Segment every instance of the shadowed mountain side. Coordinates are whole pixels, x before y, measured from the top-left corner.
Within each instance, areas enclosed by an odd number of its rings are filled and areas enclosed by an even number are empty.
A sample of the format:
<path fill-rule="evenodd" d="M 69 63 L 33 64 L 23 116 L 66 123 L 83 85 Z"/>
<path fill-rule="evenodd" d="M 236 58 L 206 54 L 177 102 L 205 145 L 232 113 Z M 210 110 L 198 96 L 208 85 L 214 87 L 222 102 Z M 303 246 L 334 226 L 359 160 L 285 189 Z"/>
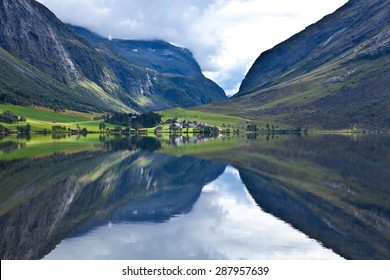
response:
<path fill-rule="evenodd" d="M 214 164 L 205 160 L 194 159 L 186 157 L 176 158 L 160 154 L 125 150 L 116 152 L 84 152 L 68 155 L 60 154 L 45 158 L 23 161 L 6 162 L 7 168 L 0 172 L 2 182 L 13 173 L 13 184 L 1 185 L 2 198 L 0 222 L 1 240 L 0 253 L 2 259 L 40 259 L 50 252 L 58 243 L 78 229 L 84 231 L 92 229 L 98 220 L 117 222 L 139 220 L 162 222 L 175 215 L 187 213 L 198 198 L 204 185 L 214 180 L 223 173 L 226 165 Z M 142 201 L 142 207 L 138 206 Z"/>
<path fill-rule="evenodd" d="M 245 143 L 240 147 L 222 152 L 215 152 L 199 155 L 203 158 L 232 165 L 239 170 L 244 183 L 260 207 L 283 220 L 348 259 L 388 259 L 390 242 L 390 206 L 389 202 L 390 192 L 388 183 L 390 179 L 389 138 L 370 136 L 354 138 L 343 136 L 328 135 L 303 137 L 293 136 L 277 136 L 273 139 L 267 137 Z"/>

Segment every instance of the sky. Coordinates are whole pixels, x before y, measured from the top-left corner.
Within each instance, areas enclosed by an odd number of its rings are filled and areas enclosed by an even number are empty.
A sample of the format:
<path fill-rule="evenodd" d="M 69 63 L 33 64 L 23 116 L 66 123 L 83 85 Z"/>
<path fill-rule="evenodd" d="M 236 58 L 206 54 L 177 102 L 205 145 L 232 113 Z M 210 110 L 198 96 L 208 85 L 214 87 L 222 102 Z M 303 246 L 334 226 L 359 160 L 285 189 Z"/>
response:
<path fill-rule="evenodd" d="M 319 20 L 326 15 L 333 12 L 347 2 L 347 0 L 198 0 L 68 0 L 38 0 L 56 14 L 62 21 L 87 28 L 107 38 L 126 39 L 161 39 L 190 50 L 200 65 L 204 74 L 222 87 L 229 96 L 236 93 L 247 72 L 260 54 Z"/>

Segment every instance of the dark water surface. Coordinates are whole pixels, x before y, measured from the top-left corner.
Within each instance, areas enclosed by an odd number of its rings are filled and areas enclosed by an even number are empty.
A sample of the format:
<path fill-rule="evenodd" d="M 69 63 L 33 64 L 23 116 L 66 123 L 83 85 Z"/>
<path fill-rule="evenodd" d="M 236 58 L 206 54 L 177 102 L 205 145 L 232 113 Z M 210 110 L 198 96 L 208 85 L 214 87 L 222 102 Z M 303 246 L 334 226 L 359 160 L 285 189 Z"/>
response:
<path fill-rule="evenodd" d="M 168 140 L 159 140 L 155 138 L 104 138 L 95 136 L 84 138 L 55 140 L 39 137 L 28 139 L 3 139 L 0 143 L 0 259 L 279 259 L 390 259 L 390 138 L 386 136 L 353 136 L 330 135 L 308 136 L 259 135 L 244 138 L 224 137 L 216 139 L 206 139 L 199 137 L 178 137 Z"/>

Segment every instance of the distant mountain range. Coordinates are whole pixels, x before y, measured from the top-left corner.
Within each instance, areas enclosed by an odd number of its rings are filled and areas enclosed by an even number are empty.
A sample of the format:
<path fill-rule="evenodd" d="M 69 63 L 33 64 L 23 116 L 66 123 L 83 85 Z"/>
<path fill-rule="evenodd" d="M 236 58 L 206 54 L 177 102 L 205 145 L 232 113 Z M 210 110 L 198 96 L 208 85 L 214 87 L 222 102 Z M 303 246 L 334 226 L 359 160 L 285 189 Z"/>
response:
<path fill-rule="evenodd" d="M 0 0 L 0 103 L 32 104 L 63 109 L 71 109 L 83 111 L 143 111 L 164 109 L 174 107 L 189 107 L 227 98 L 224 91 L 212 81 L 204 77 L 198 64 L 187 49 L 180 48 L 163 41 L 108 40 L 83 28 L 66 25 L 44 6 L 34 0 Z"/>
<path fill-rule="evenodd" d="M 261 54 L 252 67 L 242 83 L 239 92 L 230 100 L 205 106 L 205 110 L 232 112 L 236 115 L 257 119 L 302 127 L 326 129 L 346 129 L 355 127 L 376 129 L 381 128 L 390 129 L 390 2 L 381 0 L 352 0 L 332 14 L 327 16 L 284 42 Z"/>

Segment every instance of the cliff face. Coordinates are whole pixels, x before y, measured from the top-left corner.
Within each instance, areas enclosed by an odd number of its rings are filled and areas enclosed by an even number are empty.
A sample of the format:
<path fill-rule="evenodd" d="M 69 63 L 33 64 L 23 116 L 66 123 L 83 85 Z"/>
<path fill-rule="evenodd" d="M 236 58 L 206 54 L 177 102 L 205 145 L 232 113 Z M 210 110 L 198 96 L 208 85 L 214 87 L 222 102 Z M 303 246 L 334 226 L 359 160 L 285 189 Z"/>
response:
<path fill-rule="evenodd" d="M 142 111 L 162 109 L 179 106 L 188 107 L 226 98 L 223 90 L 214 83 L 203 76 L 197 63 L 188 50 L 179 48 L 162 41 L 153 42 L 125 41 L 120 40 L 110 41 L 81 28 L 70 27 L 61 22 L 56 16 L 41 4 L 32 0 L 1 0 L 0 5 L 0 46 L 7 54 L 12 56 L 11 61 L 20 60 L 32 66 L 44 74 L 49 75 L 45 81 L 47 87 L 53 87 L 53 79 L 59 82 L 72 90 L 80 93 L 84 91 L 92 92 L 101 105 L 91 104 L 97 112 L 106 107 L 106 110 L 129 111 L 133 110 Z M 16 93 L 3 86 L 0 90 L 4 98 L 14 103 L 21 99 L 20 93 Z M 25 78 L 24 66 L 16 67 L 0 56 L 2 63 L 6 63 Z M 32 95 L 30 103 L 41 105 L 45 105 L 41 99 Z M 63 100 L 70 96 L 62 96 L 56 104 L 49 102 L 52 106 L 63 107 Z M 185 79 L 185 83 L 178 83 L 174 78 Z M 97 41 L 88 40 L 90 36 L 95 36 Z M 0 72 L 7 72 L 5 66 L 0 68 Z"/>
<path fill-rule="evenodd" d="M 358 126 L 367 128 L 390 127 L 389 103 L 390 91 L 389 67 L 390 63 L 390 2 L 378 0 L 371 1 L 350 0 L 346 5 L 282 43 L 261 54 L 252 67 L 243 81 L 238 94 L 226 105 L 237 109 L 237 114 L 244 115 L 244 111 L 250 109 L 254 118 L 270 117 L 279 122 L 293 125 L 332 129 L 347 128 Z"/>
<path fill-rule="evenodd" d="M 73 35 L 51 12 L 35 1 L 17 0 L 2 0 L 0 3 L 0 46 L 14 56 L 23 60 L 46 73 L 51 75 L 60 81 L 69 83 L 81 77 L 81 73 L 77 70 L 74 62 L 71 58 L 71 54 L 66 47 L 65 42 L 68 42 L 69 46 L 77 46 Z M 84 44 L 79 47 L 86 47 Z"/>

